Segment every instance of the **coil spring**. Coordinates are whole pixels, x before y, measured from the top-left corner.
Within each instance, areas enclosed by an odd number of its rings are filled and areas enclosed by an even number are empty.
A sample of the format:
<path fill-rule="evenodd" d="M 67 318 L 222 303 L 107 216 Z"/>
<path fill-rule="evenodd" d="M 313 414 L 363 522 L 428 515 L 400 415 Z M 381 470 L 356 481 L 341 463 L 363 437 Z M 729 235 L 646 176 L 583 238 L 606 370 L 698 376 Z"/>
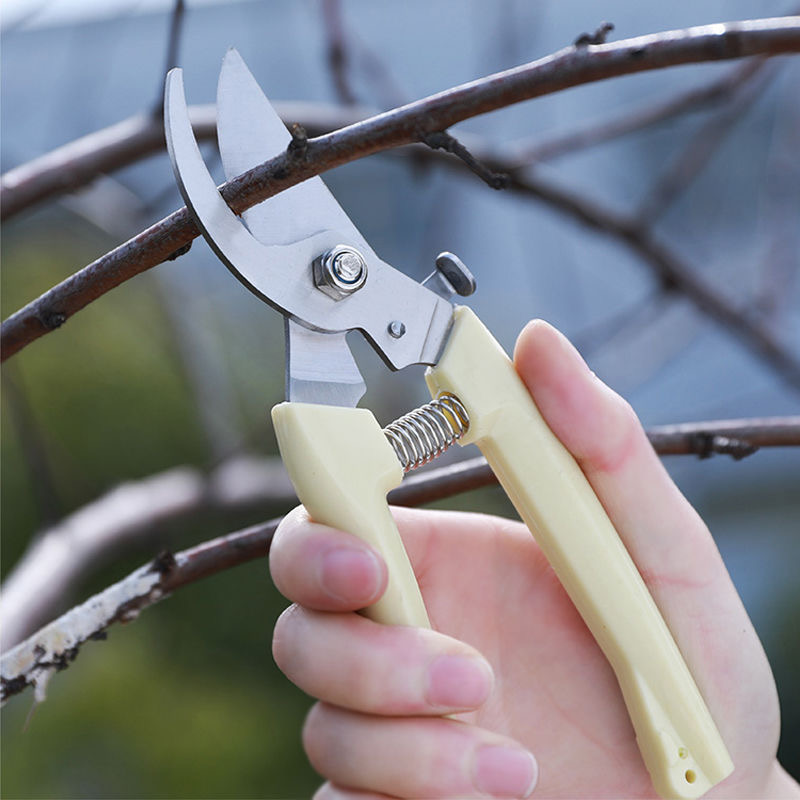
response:
<path fill-rule="evenodd" d="M 428 463 L 440 455 L 465 434 L 469 427 L 469 417 L 465 407 L 454 394 L 444 393 L 433 401 L 418 408 L 399 418 L 382 430 L 391 444 L 405 472 L 415 469 Z"/>

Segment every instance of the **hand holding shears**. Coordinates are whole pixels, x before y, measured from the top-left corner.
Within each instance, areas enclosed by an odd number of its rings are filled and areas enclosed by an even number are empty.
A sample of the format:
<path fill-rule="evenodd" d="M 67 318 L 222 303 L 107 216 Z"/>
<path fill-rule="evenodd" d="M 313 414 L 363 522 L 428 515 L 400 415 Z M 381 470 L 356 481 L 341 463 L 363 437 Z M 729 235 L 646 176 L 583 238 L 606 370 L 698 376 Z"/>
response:
<path fill-rule="evenodd" d="M 300 498 L 313 519 L 363 538 L 381 553 L 388 567 L 388 589 L 364 614 L 381 623 L 429 627 L 428 616 L 414 574 L 386 501 L 386 493 L 400 482 L 404 471 L 426 462 L 454 442 L 477 443 L 616 673 L 644 761 L 656 788 L 665 797 L 696 798 L 731 773 L 731 760 L 684 660 L 634 564 L 581 469 L 544 420 L 507 356 L 471 310 L 451 303 L 454 294 L 467 294 L 475 287 L 471 275 L 455 256 L 442 254 L 432 275 L 420 285 L 380 259 L 360 234 L 318 177 L 307 181 L 243 213 L 244 223 L 226 206 L 204 164 L 190 127 L 179 69 L 169 74 L 164 106 L 167 140 L 181 191 L 202 232 L 219 257 L 248 288 L 283 314 L 286 320 L 288 401 L 272 410 L 282 455 Z M 225 173 L 231 178 L 274 155 L 289 143 L 290 136 L 236 52 L 231 50 L 223 63 L 218 94 L 218 134 Z M 382 430 L 369 410 L 355 408 L 365 388 L 344 336 L 351 330 L 360 330 L 392 370 L 423 363 L 433 401 Z"/>

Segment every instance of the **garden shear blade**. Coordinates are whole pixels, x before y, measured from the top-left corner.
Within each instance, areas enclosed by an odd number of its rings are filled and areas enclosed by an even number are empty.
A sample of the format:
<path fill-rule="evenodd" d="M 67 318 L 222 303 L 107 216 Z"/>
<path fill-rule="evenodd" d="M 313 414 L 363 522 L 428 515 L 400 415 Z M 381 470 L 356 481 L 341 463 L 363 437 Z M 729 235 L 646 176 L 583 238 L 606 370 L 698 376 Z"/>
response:
<path fill-rule="evenodd" d="M 180 70 L 169 72 L 165 96 L 166 137 L 178 183 L 193 217 L 216 254 L 251 291 L 280 311 L 287 320 L 287 401 L 271 412 L 282 456 L 300 498 L 313 519 L 359 536 L 382 553 L 390 576 L 385 594 L 363 613 L 382 623 L 429 626 L 426 610 L 411 566 L 386 501 L 386 493 L 400 483 L 404 470 L 425 463 L 455 441 L 478 444 L 616 673 L 644 761 L 657 791 L 665 797 L 698 798 L 734 768 L 704 701 L 656 605 L 606 513 L 574 459 L 551 432 L 505 353 L 470 309 L 450 303 L 456 289 L 465 295 L 475 285 L 456 257 L 443 253 L 433 274 L 421 285 L 379 259 L 317 176 L 291 188 L 236 216 L 228 207 L 205 166 L 190 126 Z M 229 179 L 284 151 L 292 139 L 235 50 L 226 55 L 218 88 L 218 136 L 225 172 Z M 426 381 L 434 400 L 381 430 L 370 410 L 354 408 L 365 388 L 344 336 L 351 330 L 361 331 L 392 370 L 415 364 L 427 364 Z"/>
<path fill-rule="evenodd" d="M 379 259 L 317 176 L 244 213 L 247 228 L 222 199 L 202 159 L 188 119 L 180 70 L 169 74 L 165 99 L 165 120 L 170 154 L 185 198 L 203 232 L 222 261 L 257 295 L 280 310 L 288 319 L 288 387 L 290 399 L 338 405 L 355 405 L 363 393 L 363 382 L 343 336 L 349 330 L 361 330 L 389 366 L 398 369 L 414 363 L 434 364 L 452 321 L 453 305 Z M 291 137 L 236 52 L 230 50 L 223 65 L 218 92 L 222 157 L 228 176 L 245 170 L 284 150 Z M 403 324 L 403 334 L 397 337 L 393 321 Z"/>

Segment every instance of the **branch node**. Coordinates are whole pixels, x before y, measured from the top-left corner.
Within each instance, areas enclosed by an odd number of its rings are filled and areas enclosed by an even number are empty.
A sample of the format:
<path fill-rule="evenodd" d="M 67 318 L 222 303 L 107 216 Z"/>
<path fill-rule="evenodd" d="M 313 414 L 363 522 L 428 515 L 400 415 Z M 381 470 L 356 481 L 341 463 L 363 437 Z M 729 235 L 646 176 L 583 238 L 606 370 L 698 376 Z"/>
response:
<path fill-rule="evenodd" d="M 454 155 L 461 159 L 469 168 L 474 173 L 492 188 L 498 190 L 507 188 L 511 182 L 508 174 L 495 172 L 477 160 L 462 143 L 446 131 L 435 131 L 433 132 L 419 132 L 419 140 L 434 150 L 441 149 Z"/>
<path fill-rule="evenodd" d="M 697 432 L 690 437 L 689 450 L 697 455 L 701 460 L 709 458 L 715 454 L 722 454 L 731 456 L 735 460 L 740 460 L 756 452 L 760 448 L 742 439 L 707 432 Z"/>
<path fill-rule="evenodd" d="M 150 571 L 163 575 L 169 574 L 174 569 L 177 564 L 175 557 L 170 551 L 165 549 L 160 552 L 153 560 L 150 566 Z"/>
<path fill-rule="evenodd" d="M 47 330 L 54 330 L 60 327 L 67 320 L 67 316 L 64 312 L 49 310 L 45 310 L 38 315 L 41 322 Z"/>
<path fill-rule="evenodd" d="M 584 47 L 590 45 L 598 45 L 605 44 L 609 33 L 614 29 L 614 25 L 609 22 L 605 21 L 591 34 L 585 32 L 575 39 L 574 44 L 575 47 Z"/>
<path fill-rule="evenodd" d="M 192 240 L 186 244 L 182 246 L 166 257 L 165 261 L 170 261 L 175 260 L 180 257 L 188 253 L 192 245 Z"/>
<path fill-rule="evenodd" d="M 713 436 L 715 451 L 729 455 L 735 460 L 740 460 L 756 452 L 760 448 L 744 440 L 720 435 Z"/>
<path fill-rule="evenodd" d="M 287 148 L 287 154 L 293 160 L 300 160 L 305 159 L 308 149 L 308 138 L 306 130 L 300 123 L 294 123 L 291 127 L 290 131 L 292 139 Z"/>

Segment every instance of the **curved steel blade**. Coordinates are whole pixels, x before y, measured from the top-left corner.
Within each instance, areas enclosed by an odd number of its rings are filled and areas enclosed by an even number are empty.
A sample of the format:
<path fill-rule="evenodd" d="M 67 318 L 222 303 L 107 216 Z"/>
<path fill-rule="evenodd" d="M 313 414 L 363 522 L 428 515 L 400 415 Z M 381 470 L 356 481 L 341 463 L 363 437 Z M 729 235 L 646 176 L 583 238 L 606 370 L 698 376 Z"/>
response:
<path fill-rule="evenodd" d="M 165 95 L 165 133 L 174 171 L 184 197 L 206 239 L 220 258 L 253 292 L 291 318 L 300 321 L 308 328 L 325 332 L 338 332 L 360 329 L 391 368 L 398 369 L 414 363 L 431 364 L 436 362 L 452 321 L 453 306 L 381 260 L 370 250 L 364 254 L 370 276 L 361 289 L 339 302 L 317 289 L 312 278 L 312 261 L 338 244 L 356 246 L 351 239 L 352 231 L 323 230 L 290 244 L 261 244 L 230 209 L 218 191 L 202 159 L 188 116 L 181 71 L 175 68 L 168 74 Z M 404 334 L 398 338 L 391 334 L 399 320 L 404 325 Z"/>

